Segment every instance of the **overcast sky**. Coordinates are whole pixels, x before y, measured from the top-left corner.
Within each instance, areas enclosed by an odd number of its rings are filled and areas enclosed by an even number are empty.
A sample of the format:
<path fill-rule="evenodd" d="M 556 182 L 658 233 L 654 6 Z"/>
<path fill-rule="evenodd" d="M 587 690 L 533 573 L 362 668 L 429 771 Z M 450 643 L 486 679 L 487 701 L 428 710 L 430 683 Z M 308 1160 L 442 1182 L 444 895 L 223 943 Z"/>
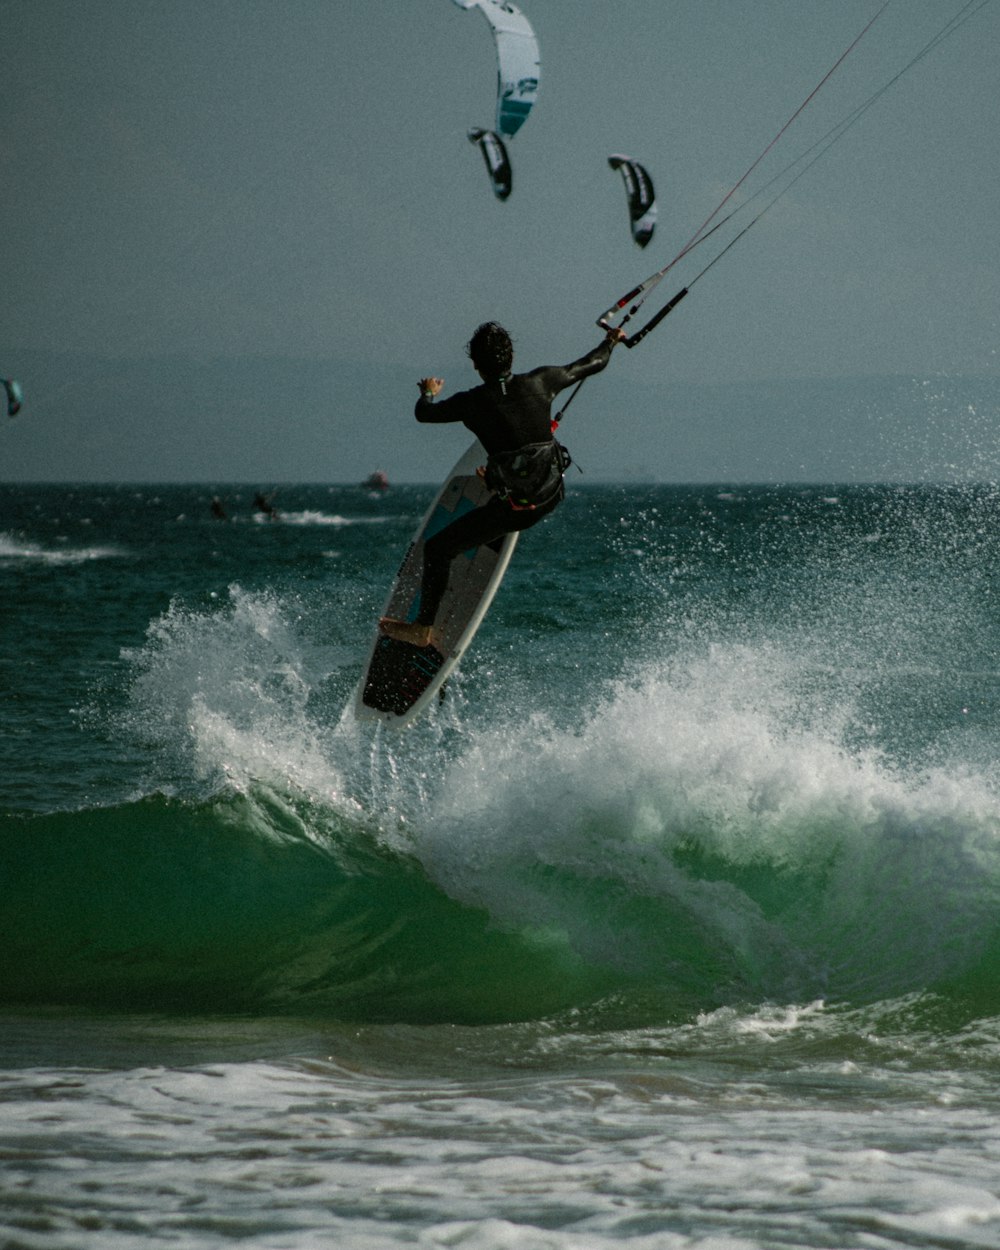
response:
<path fill-rule="evenodd" d="M 474 382 L 462 349 L 477 322 L 496 317 L 513 332 L 519 368 L 573 359 L 596 342 L 595 319 L 616 297 L 673 257 L 881 7 L 882 0 L 522 0 L 542 47 L 538 105 L 509 147 L 515 187 L 507 203 L 496 201 L 466 128 L 494 124 L 495 53 L 486 22 L 447 0 L 0 0 L 0 374 L 20 374 L 19 358 L 42 350 L 108 357 L 281 358 L 361 366 L 375 379 L 390 370 L 443 374 L 450 389 Z M 866 375 L 998 375 L 1000 11 L 992 0 L 931 55 L 919 63 L 701 280 L 674 316 L 599 382 L 611 392 L 615 375 L 644 386 Z M 783 137 L 749 185 L 758 186 L 891 79 L 963 6 L 964 0 L 892 0 L 854 52 Z M 612 151 L 642 159 L 658 185 L 659 227 L 645 251 L 630 240 L 621 178 L 606 165 Z M 31 422 L 31 399 L 57 439 L 63 402 L 35 378 L 22 421 Z M 720 249 L 710 240 L 659 288 L 671 294 Z M 15 426 L 0 429 L 0 456 L 12 462 Z M 400 399 L 400 421 L 411 422 L 412 381 Z M 16 463 L 21 477 L 38 473 L 31 456 Z M 304 441 L 300 476 L 316 476 Z"/>

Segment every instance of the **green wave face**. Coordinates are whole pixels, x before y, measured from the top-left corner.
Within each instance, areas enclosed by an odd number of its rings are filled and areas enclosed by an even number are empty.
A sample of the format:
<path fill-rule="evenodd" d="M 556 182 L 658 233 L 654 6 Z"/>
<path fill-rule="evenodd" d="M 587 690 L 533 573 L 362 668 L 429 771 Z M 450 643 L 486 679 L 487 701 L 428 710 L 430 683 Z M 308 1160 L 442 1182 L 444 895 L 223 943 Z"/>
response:
<path fill-rule="evenodd" d="M 112 808 L 4 818 L 0 847 L 4 902 L 0 920 L 0 999 L 8 1003 L 80 1005 L 105 1009 L 284 1014 L 364 1021 L 487 1023 L 533 1019 L 604 1002 L 630 1022 L 659 1023 L 728 1004 L 825 999 L 855 1005 L 933 989 L 977 998 L 984 1012 L 998 1006 L 997 857 L 968 804 L 964 845 L 955 840 L 956 813 L 940 811 L 941 799 L 902 786 L 893 807 L 885 778 L 867 794 L 854 774 L 853 804 L 830 788 L 811 805 L 745 808 L 741 823 L 709 796 L 637 761 L 630 778 L 588 794 L 581 776 L 574 801 L 555 791 L 548 807 L 523 761 L 520 791 L 496 780 L 494 794 L 479 792 L 474 828 L 457 809 L 453 790 L 406 852 L 370 827 L 312 803 L 294 803 L 265 789 L 198 802 L 156 796 Z M 588 755 L 578 740 L 579 760 L 564 760 L 566 784 Z"/>
<path fill-rule="evenodd" d="M 79 1004 L 105 1008 L 314 1014 L 359 1019 L 494 1021 L 538 1015 L 600 992 L 603 978 L 558 945 L 537 936 L 500 932 L 483 911 L 451 901 L 409 858 L 384 852 L 360 835 L 348 855 L 325 836 L 303 834 L 301 823 L 267 803 L 240 797 L 196 805 L 157 797 L 111 809 L 6 819 L 2 837 L 3 913 L 0 922 L 0 996 L 7 1002 Z"/>

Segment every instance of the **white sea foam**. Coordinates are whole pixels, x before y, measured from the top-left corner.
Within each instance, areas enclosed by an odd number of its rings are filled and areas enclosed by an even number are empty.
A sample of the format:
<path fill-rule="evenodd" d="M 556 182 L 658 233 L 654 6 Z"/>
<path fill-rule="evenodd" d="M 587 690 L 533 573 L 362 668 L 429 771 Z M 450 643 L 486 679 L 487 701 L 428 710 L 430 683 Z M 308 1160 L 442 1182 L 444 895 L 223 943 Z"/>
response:
<path fill-rule="evenodd" d="M 313 508 L 299 511 L 280 511 L 278 523 L 295 526 L 319 526 L 342 527 L 361 525 L 381 525 L 401 518 L 387 515 L 373 516 L 346 516 L 339 514 L 329 514 Z M 257 513 L 253 515 L 253 522 L 260 524 L 274 523 L 268 515 Z"/>
<path fill-rule="evenodd" d="M 27 541 L 9 533 L 0 533 L 0 560 L 34 562 L 50 565 L 69 565 L 98 560 L 120 558 L 126 554 L 121 548 L 109 545 L 73 546 L 48 547 L 32 541 Z"/>
<path fill-rule="evenodd" d="M 80 1065 L 47 1071 L 23 1064 L 7 1073 L 6 1110 L 0 1134 L 20 1196 L 2 1227 L 14 1240 L 35 1246 L 24 1225 L 42 1226 L 49 1245 L 107 1245 L 109 1230 L 128 1224 L 131 1244 L 158 1245 L 171 1237 L 209 1248 L 238 1236 L 260 1246 L 461 1247 L 465 1250 L 605 1250 L 624 1245 L 650 1250 L 752 1250 L 763 1245 L 995 1246 L 1000 1217 L 996 1188 L 996 1093 L 990 1087 L 961 1107 L 942 1110 L 929 1098 L 939 1079 L 927 1072 L 910 1083 L 890 1068 L 833 1076 L 794 1056 L 769 1071 L 770 1043 L 752 1038 L 743 1057 L 716 1064 L 681 1034 L 663 1033 L 667 1052 L 624 1056 L 612 1038 L 561 1037 L 565 1050 L 557 1067 L 528 1052 L 518 1070 L 503 1067 L 513 1039 L 508 1030 L 479 1031 L 493 1061 L 479 1069 L 469 1060 L 470 1031 L 441 1028 L 399 1034 L 335 1027 L 289 1040 L 310 1058 L 180 1064 L 176 1036 L 193 1027 L 173 1021 L 131 1043 L 144 1062 Z M 53 1047 L 51 1020 L 37 1030 L 47 1052 Z M 75 1021 L 60 1021 L 60 1035 L 74 1037 Z M 434 1067 L 422 1066 L 414 1051 L 433 1055 Z M 129 1022 L 115 1021 L 115 1035 L 129 1034 Z"/>
<path fill-rule="evenodd" d="M 283 787 L 327 801 L 337 801 L 342 783 L 320 740 L 320 729 L 306 711 L 311 688 L 321 678 L 287 608 L 274 595 L 248 593 L 234 585 L 220 611 L 206 612 L 176 605 L 150 625 L 144 647 L 126 654 L 135 667 L 127 725 L 133 733 L 154 734 L 177 766 L 202 783 L 222 782 L 242 791 L 257 783 Z"/>
<path fill-rule="evenodd" d="M 670 956 L 653 920 L 634 921 L 627 905 L 598 915 L 568 887 L 546 888 L 545 876 L 604 883 L 630 900 L 646 899 L 665 929 L 693 919 L 704 939 L 775 992 L 768 968 L 788 979 L 798 995 L 900 993 L 970 964 L 991 934 L 1000 895 L 1000 802 L 993 779 L 957 764 L 907 772 L 870 750 L 848 750 L 841 739 L 849 709 L 823 706 L 806 717 L 798 698 L 800 661 L 774 648 L 717 645 L 648 669 L 615 691 L 574 729 L 558 729 L 542 715 L 482 731 L 446 770 L 419 838 L 420 857 L 444 888 L 510 926 L 557 924 L 568 930 L 575 947 L 633 965 Z M 758 900 L 745 874 L 764 871 L 770 884 Z"/>

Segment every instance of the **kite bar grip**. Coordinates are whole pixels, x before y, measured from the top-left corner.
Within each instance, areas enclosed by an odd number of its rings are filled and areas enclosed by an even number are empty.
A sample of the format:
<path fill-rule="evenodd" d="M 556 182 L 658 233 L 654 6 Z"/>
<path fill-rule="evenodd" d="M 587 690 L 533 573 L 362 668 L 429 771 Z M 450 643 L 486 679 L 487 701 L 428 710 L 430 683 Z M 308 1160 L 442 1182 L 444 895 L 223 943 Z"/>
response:
<path fill-rule="evenodd" d="M 689 287 L 683 288 L 640 329 L 632 336 L 624 340 L 626 346 L 630 349 L 634 347 L 669 314 L 688 293 Z"/>

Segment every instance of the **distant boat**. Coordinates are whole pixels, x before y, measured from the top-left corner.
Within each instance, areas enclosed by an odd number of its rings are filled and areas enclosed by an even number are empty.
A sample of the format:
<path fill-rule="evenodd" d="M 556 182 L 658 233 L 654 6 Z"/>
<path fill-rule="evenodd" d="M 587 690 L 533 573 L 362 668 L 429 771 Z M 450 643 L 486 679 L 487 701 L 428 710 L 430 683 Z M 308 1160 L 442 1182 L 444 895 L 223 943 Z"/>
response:
<path fill-rule="evenodd" d="M 381 470 L 377 470 L 370 474 L 362 484 L 362 488 L 376 492 L 383 492 L 388 490 L 390 485 L 387 474 Z"/>

